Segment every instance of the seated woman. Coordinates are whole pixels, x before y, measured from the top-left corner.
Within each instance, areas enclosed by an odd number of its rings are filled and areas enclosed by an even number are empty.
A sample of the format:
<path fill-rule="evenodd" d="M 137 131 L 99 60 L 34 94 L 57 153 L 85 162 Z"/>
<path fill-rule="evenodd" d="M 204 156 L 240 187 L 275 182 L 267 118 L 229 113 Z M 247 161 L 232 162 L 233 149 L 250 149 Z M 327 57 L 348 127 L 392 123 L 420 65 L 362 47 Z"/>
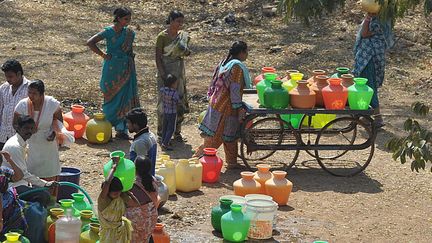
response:
<path fill-rule="evenodd" d="M 18 182 L 22 180 L 24 176 L 24 174 L 20 168 L 15 164 L 8 152 L 4 151 L 0 151 L 0 154 L 4 156 L 0 161 L 0 223 L 1 235 L 2 235 L 12 230 L 18 230 L 24 232 L 24 235 L 32 242 L 44 242 L 44 237 L 43 230 L 45 226 L 45 222 L 47 215 L 47 211 L 38 203 L 31 203 L 19 199 L 15 187 L 9 186 L 12 182 Z M 1 166 L 4 159 L 9 164 L 9 168 Z"/>
<path fill-rule="evenodd" d="M 10 164 L 13 169 L 7 167 L 1 166 L 3 159 L 0 160 L 0 224 L 1 234 L 7 233 L 12 229 L 19 229 L 24 231 L 28 228 L 25 220 L 23 211 L 24 207 L 24 203 L 18 199 L 16 191 L 14 187 L 9 187 L 9 182 L 17 182 L 23 178 L 23 174 L 21 170 L 15 164 L 11 159 L 9 153 L 4 151 L 0 151 L 0 153 L 4 158 Z"/>

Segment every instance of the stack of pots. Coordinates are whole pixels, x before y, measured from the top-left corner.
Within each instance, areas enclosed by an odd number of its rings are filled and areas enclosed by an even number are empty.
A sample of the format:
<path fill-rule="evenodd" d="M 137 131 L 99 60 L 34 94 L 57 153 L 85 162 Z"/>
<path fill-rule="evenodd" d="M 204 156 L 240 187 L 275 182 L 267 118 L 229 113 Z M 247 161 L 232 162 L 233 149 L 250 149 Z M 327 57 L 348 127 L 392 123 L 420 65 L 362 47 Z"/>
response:
<path fill-rule="evenodd" d="M 233 182 L 234 194 L 240 196 L 245 196 L 249 194 L 265 194 L 272 197 L 274 201 L 280 205 L 286 205 L 288 201 L 293 185 L 290 181 L 285 178 L 287 173 L 283 171 L 277 171 L 269 172 L 270 165 L 260 164 L 257 165 L 258 171 L 254 173 L 245 171 L 241 173 L 242 178 Z"/>
<path fill-rule="evenodd" d="M 264 74 L 267 73 L 276 73 L 276 69 L 273 67 L 263 67 L 261 70 L 261 74 L 259 74 L 259 75 L 255 77 L 253 82 L 255 86 L 264 79 Z"/>

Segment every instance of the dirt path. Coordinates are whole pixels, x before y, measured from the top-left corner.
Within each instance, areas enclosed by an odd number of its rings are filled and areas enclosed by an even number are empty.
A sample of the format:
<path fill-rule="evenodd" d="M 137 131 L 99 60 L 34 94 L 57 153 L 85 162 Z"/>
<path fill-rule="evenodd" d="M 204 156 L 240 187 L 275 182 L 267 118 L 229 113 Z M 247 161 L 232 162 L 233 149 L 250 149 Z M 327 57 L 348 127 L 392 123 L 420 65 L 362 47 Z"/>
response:
<path fill-rule="evenodd" d="M 288 206 L 279 209 L 274 240 L 282 242 L 309 242 L 319 239 L 325 239 L 333 242 L 432 242 L 431 172 L 411 173 L 409 166 L 394 162 L 384 148 L 385 142 L 390 136 L 401 133 L 399 128 L 409 114 L 408 107 L 413 100 L 423 100 L 431 105 L 432 73 L 432 53 L 429 43 L 432 37 L 430 26 L 431 18 L 422 17 L 418 10 L 396 25 L 396 34 L 399 38 L 395 48 L 387 57 L 386 84 L 381 91 L 383 113 L 388 124 L 385 131 L 378 135 L 374 159 L 364 173 L 352 178 L 338 178 L 330 175 L 318 168 L 306 153 L 302 153 L 298 161 L 298 166 L 289 171 L 288 177 L 294 184 L 294 190 Z M 141 101 L 150 115 L 151 128 L 155 129 L 155 67 L 153 55 L 155 37 L 164 27 L 163 22 L 168 10 L 176 7 L 184 10 L 187 17 L 186 28 L 192 35 L 193 54 L 187 61 L 187 73 L 192 113 L 187 115 L 185 133 L 188 143 L 176 146 L 176 150 L 171 154 L 173 158 L 187 158 L 191 156 L 191 149 L 201 143 L 196 128 L 196 116 L 206 107 L 205 92 L 214 66 L 226 53 L 228 47 L 233 40 L 240 39 L 246 40 L 251 48 L 247 64 L 253 75 L 257 74 L 261 66 L 272 65 L 279 70 L 298 69 L 305 73 L 318 68 L 333 70 L 338 66 L 352 66 L 351 51 L 358 22 L 362 16 L 355 8 L 355 1 L 348 1 L 347 7 L 330 16 L 326 16 L 308 28 L 296 22 L 285 25 L 280 18 L 266 18 L 261 15 L 260 6 L 267 1 L 217 1 L 201 4 L 196 0 L 181 1 L 153 0 L 149 1 L 127 1 L 134 11 L 132 27 L 137 33 L 135 49 Z M 23 62 L 27 77 L 45 80 L 48 87 L 47 93 L 63 100 L 66 112 L 71 102 L 85 104 L 89 113 L 99 110 L 102 97 L 99 91 L 100 60 L 84 46 L 85 40 L 111 22 L 111 10 L 119 4 L 114 1 L 5 0 L 0 2 L 0 62 L 13 56 Z M 161 212 L 160 220 L 165 224 L 175 242 L 221 242 L 220 236 L 212 234 L 210 222 L 210 211 L 221 195 L 232 194 L 232 182 L 239 178 L 239 170 L 223 172 L 220 183 L 203 186 L 199 192 L 178 195 L 169 201 Z M 95 200 L 102 179 L 102 166 L 107 161 L 109 152 L 120 149 L 127 151 L 129 146 L 127 142 L 115 141 L 106 145 L 88 145 L 85 140 L 78 140 L 71 149 L 60 152 L 62 164 L 82 169 L 81 184 Z M 225 24 L 223 18 L 230 11 L 235 13 L 237 24 L 232 26 Z M 279 152 L 270 159 L 283 161 L 286 154 Z"/>

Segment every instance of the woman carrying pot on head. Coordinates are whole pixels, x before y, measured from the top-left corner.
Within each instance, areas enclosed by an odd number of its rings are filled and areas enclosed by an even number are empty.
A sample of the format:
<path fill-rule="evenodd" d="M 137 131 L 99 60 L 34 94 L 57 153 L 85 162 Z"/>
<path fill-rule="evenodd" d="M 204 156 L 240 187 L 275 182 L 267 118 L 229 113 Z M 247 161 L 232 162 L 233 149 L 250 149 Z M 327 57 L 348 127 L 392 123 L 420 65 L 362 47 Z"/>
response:
<path fill-rule="evenodd" d="M 372 13 L 368 12 L 365 17 L 358 31 L 354 48 L 354 52 L 355 60 L 353 72 L 355 77 L 362 77 L 368 79 L 367 85 L 371 87 L 374 91 L 374 93 L 370 104 L 375 111 L 375 125 L 379 128 L 385 125 L 381 114 L 380 113 L 380 106 L 378 96 L 378 89 L 383 85 L 385 70 L 385 51 L 392 47 L 394 43 L 392 29 L 392 25 L 390 20 L 384 23 L 380 21 L 376 13 Z"/>
<path fill-rule="evenodd" d="M 235 41 L 232 45 L 227 56 L 217 67 L 213 75 L 213 79 L 208 92 L 209 102 L 206 114 L 199 127 L 204 138 L 204 144 L 200 146 L 194 156 L 203 156 L 203 148 L 219 148 L 223 143 L 225 154 L 225 160 L 227 163 L 227 168 L 238 168 L 237 159 L 238 146 L 237 141 L 240 128 L 240 122 L 244 119 L 245 111 L 242 107 L 242 96 L 244 88 L 251 88 L 251 81 L 247 67 L 242 63 L 248 58 L 248 48 L 246 43 L 242 41 Z"/>
<path fill-rule="evenodd" d="M 100 87 L 103 93 L 104 97 L 103 111 L 106 117 L 116 129 L 116 138 L 129 139 L 127 126 L 125 116 L 128 111 L 139 106 L 139 101 L 137 89 L 137 82 L 133 49 L 133 44 L 135 36 L 134 31 L 127 27 L 131 20 L 131 12 L 128 8 L 122 7 L 114 10 L 114 24 L 107 27 L 102 31 L 90 38 L 87 43 L 91 50 L 100 56 L 104 59 L 100 83 Z M 105 39 L 107 47 L 105 54 L 98 48 L 96 44 Z"/>
<path fill-rule="evenodd" d="M 184 22 L 184 15 L 179 11 L 175 10 L 170 12 L 167 20 L 168 28 L 160 32 L 157 37 L 156 44 L 156 63 L 158 71 L 157 80 L 157 91 L 164 86 L 164 80 L 168 74 L 171 74 L 178 78 L 178 84 L 177 88 L 180 98 L 177 108 L 177 115 L 176 126 L 174 136 L 176 140 L 181 142 L 184 141 L 181 135 L 181 123 L 183 122 L 185 113 L 189 113 L 189 107 L 187 97 L 184 57 L 190 55 L 190 50 L 188 46 L 190 38 L 187 32 L 181 30 Z M 158 121 L 157 134 L 159 138 L 162 136 L 163 114 L 163 106 L 160 93 L 159 95 L 157 107 Z"/>

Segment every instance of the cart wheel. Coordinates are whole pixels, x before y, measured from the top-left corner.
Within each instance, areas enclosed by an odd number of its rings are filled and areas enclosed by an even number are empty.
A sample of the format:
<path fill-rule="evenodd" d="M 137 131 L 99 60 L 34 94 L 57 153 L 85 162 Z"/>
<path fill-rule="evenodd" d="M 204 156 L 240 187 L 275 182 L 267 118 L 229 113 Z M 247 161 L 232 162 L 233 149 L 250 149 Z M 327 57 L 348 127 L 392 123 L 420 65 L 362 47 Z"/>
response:
<path fill-rule="evenodd" d="M 271 117 L 258 120 L 251 125 L 243 129 L 240 147 L 240 157 L 243 161 L 245 165 L 248 169 L 252 169 L 251 164 L 255 164 L 262 163 L 262 160 L 266 159 L 272 155 L 277 151 L 270 148 L 256 148 L 256 146 L 264 145 L 279 145 L 282 143 L 283 135 L 283 121 L 277 118 Z"/>
<path fill-rule="evenodd" d="M 313 142 L 311 141 L 316 141 L 316 133 L 318 132 L 311 132 L 315 129 L 312 127 L 312 123 L 310 124 L 309 124 L 312 118 L 312 117 L 304 114 L 300 121 L 299 125 L 299 129 L 301 136 L 301 142 L 304 144 L 310 144 Z M 310 156 L 315 157 L 313 150 L 307 150 L 303 150 L 308 153 Z M 303 125 L 303 123 L 306 121 L 308 123 L 309 127 Z M 309 130 L 310 132 L 307 131 Z"/>
<path fill-rule="evenodd" d="M 366 124 L 357 118 L 351 117 L 341 117 L 330 122 L 321 129 L 317 135 L 315 146 L 322 145 L 329 147 L 322 150 L 315 150 L 315 158 L 323 169 L 333 175 L 349 177 L 358 174 L 366 168 L 372 159 L 375 145 L 376 131 L 370 124 Z M 343 145 L 343 149 L 339 147 Z"/>
<path fill-rule="evenodd" d="M 337 133 L 341 133 L 345 134 L 343 139 L 348 142 L 343 144 L 353 145 L 357 134 L 356 130 L 356 126 L 350 123 L 346 123 L 346 127 L 340 127 L 333 129 L 331 124 L 326 133 L 328 134 Z M 324 127 L 322 129 L 306 128 L 313 132 L 307 133 L 309 132 L 302 132 L 302 140 L 304 144 L 307 144 L 314 140 L 316 143 L 317 135 Z M 322 152 L 322 149 L 319 154 L 321 159 L 336 159 L 344 155 L 348 151 L 328 151 Z M 304 150 L 312 157 L 316 158 L 316 154 L 314 150 Z M 307 116 L 302 117 L 302 124 L 304 119 L 307 121 Z M 307 141 L 306 143 L 303 141 Z"/>

